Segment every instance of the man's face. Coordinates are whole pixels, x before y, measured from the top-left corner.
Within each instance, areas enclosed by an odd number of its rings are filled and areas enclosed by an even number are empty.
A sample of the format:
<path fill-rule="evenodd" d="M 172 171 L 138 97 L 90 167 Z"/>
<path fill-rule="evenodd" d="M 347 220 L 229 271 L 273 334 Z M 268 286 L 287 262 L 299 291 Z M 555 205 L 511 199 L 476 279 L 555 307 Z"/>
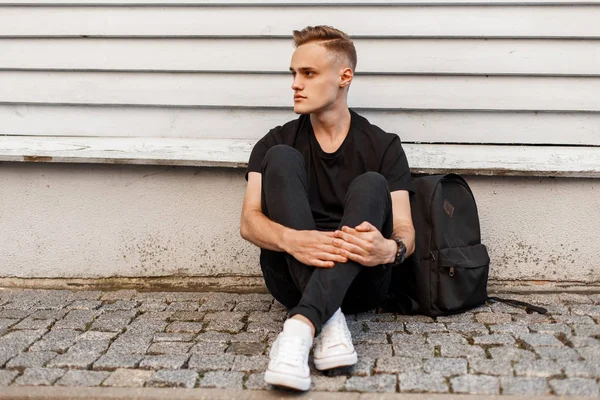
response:
<path fill-rule="evenodd" d="M 291 61 L 290 70 L 294 79 L 292 85 L 294 93 L 294 111 L 298 114 L 308 114 L 323 111 L 335 103 L 342 94 L 340 83 L 341 71 L 345 68 L 332 52 L 315 42 L 310 42 L 300 46 L 295 50 Z"/>

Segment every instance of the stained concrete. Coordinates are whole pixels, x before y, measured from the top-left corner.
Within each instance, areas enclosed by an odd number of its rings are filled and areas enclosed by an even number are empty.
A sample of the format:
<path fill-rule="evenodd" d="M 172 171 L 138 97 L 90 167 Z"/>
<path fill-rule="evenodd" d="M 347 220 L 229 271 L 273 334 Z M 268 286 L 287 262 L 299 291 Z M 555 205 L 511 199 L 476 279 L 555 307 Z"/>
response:
<path fill-rule="evenodd" d="M 53 278 L 180 277 L 259 276 L 258 250 L 239 237 L 239 218 L 245 187 L 244 170 L 234 169 L 118 165 L 2 163 L 0 167 L 0 257 L 3 261 L 0 278 Z M 597 260 L 600 249 L 597 232 L 600 227 L 600 183 L 597 179 L 514 177 L 479 177 L 467 177 L 478 202 L 484 243 L 489 247 L 491 258 L 491 279 L 502 280 L 600 282 L 600 267 Z"/>

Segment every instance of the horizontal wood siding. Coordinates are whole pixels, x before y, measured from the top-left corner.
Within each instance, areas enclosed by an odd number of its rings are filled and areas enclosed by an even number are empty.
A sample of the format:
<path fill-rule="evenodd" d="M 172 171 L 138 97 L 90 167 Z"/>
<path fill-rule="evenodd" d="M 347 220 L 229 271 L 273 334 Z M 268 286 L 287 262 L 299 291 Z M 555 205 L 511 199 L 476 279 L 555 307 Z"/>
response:
<path fill-rule="evenodd" d="M 549 146 L 584 146 L 588 152 L 600 150 L 600 1 L 432 0 L 427 1 L 315 0 L 182 0 L 171 2 L 160 0 L 95 1 L 51 0 L 43 1 L 0 1 L 0 135 L 241 139 L 257 140 L 271 127 L 293 118 L 291 80 L 287 71 L 292 50 L 291 30 L 324 23 L 343 29 L 355 38 L 359 58 L 357 74 L 350 90 L 350 105 L 388 131 L 398 133 L 406 143 L 462 144 Z"/>

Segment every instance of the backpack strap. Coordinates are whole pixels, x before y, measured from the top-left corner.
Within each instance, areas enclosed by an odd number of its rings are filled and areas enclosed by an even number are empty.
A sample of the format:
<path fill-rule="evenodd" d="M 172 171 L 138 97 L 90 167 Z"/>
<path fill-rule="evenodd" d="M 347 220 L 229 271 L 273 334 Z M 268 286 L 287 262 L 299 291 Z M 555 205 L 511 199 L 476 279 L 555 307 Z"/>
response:
<path fill-rule="evenodd" d="M 518 308 L 524 308 L 526 312 L 534 311 L 540 314 L 545 314 L 549 311 L 545 308 L 533 305 L 529 303 L 517 300 L 511 299 L 506 299 L 495 297 L 488 296 L 487 300 L 494 302 L 500 302 Z"/>

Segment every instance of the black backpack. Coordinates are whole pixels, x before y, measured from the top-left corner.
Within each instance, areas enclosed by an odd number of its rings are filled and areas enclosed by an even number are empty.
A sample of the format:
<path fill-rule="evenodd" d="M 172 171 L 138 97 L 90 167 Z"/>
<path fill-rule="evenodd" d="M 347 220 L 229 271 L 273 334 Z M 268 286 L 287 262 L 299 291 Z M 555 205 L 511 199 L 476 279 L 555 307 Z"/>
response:
<path fill-rule="evenodd" d="M 416 251 L 401 265 L 394 267 L 389 295 L 386 304 L 386 308 L 406 314 L 422 314 L 432 316 L 440 316 L 458 313 L 484 304 L 487 300 L 500 301 L 516 306 L 524 306 L 538 312 L 545 313 L 544 309 L 513 300 L 488 297 L 487 286 L 490 260 L 486 246 L 481 243 L 480 227 L 476 203 L 472 192 L 466 181 L 461 176 L 454 174 L 423 176 L 414 180 L 415 195 L 411 196 L 411 211 L 416 234 Z"/>

